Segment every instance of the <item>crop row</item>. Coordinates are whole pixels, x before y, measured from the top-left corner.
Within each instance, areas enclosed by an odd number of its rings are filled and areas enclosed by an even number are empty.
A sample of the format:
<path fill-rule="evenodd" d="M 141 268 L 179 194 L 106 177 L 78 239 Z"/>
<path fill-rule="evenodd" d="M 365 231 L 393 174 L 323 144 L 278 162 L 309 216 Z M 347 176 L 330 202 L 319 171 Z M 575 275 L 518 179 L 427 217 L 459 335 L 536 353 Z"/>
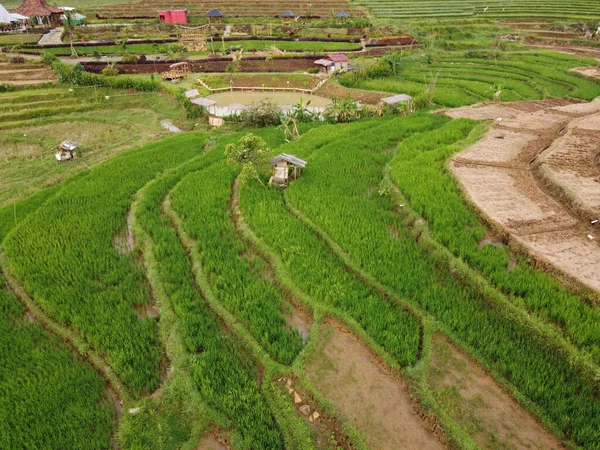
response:
<path fill-rule="evenodd" d="M 77 356 L 55 336 L 50 335 L 38 324 L 28 322 L 24 308 L 4 287 L 4 281 L 0 275 L 0 424 L 0 449 L 33 448 L 105 449 L 110 447 L 109 439 L 115 416 L 112 402 L 105 389 L 105 381 L 86 363 Z"/>
<path fill-rule="evenodd" d="M 382 151 L 381 141 L 394 142 L 403 136 L 403 130 L 415 130 L 415 122 L 433 120 L 420 115 L 361 130 L 355 129 L 319 128 L 318 135 L 330 134 L 338 137 L 317 151 L 301 140 L 289 150 L 301 157 L 308 157 L 310 170 L 289 187 L 289 200 L 341 246 L 357 264 L 385 285 L 399 298 L 407 299 L 435 318 L 452 334 L 472 349 L 473 353 L 494 373 L 505 379 L 535 406 L 537 412 L 566 436 L 585 448 L 598 448 L 599 432 L 594 425 L 600 418 L 594 386 L 528 327 L 506 314 L 494 303 L 485 298 L 473 287 L 455 279 L 446 268 L 442 267 L 413 239 L 403 219 L 396 212 L 398 207 L 378 193 L 378 186 L 384 194 L 389 187 L 382 183 L 384 167 L 391 157 L 391 153 Z M 316 255 L 320 251 L 318 238 L 288 212 L 279 193 L 253 186 L 242 191 L 241 203 L 248 223 L 284 260 L 300 286 L 311 271 L 323 269 Z M 428 134 L 432 145 L 448 133 L 454 139 L 459 139 L 473 127 L 475 123 L 466 121 L 442 128 L 438 134 Z M 373 320 L 383 320 L 388 315 L 381 311 L 373 313 Z M 331 262 L 324 266 L 331 275 Z M 307 246 L 311 251 L 302 251 Z"/>
<path fill-rule="evenodd" d="M 156 180 L 147 186 L 137 210 L 137 220 L 152 241 L 152 254 L 162 286 L 181 324 L 181 339 L 188 356 L 191 374 L 197 389 L 208 404 L 231 420 L 241 437 L 243 448 L 271 449 L 282 448 L 282 438 L 258 386 L 257 373 L 247 352 L 222 324 L 197 289 L 188 257 L 169 218 L 162 213 L 162 204 L 165 197 L 184 175 L 193 171 L 212 173 L 216 167 L 214 163 L 221 158 L 221 152 L 214 150 L 209 153 Z"/>
<path fill-rule="evenodd" d="M 474 211 L 466 204 L 445 164 L 448 158 L 461 148 L 454 142 L 467 136 L 469 126 L 458 121 L 452 124 L 453 128 L 411 137 L 400 144 L 397 156 L 392 163 L 391 178 L 400 187 L 414 209 L 428 220 L 434 237 L 472 267 L 480 271 L 493 284 L 535 313 L 561 328 L 577 346 L 587 349 L 594 357 L 596 363 L 600 362 L 600 311 L 588 305 L 585 300 L 569 293 L 549 276 L 521 261 L 511 271 L 507 271 L 510 256 L 505 249 L 490 245 L 479 247 L 487 232 L 478 220 Z M 433 178 L 437 183 L 430 183 Z"/>
<path fill-rule="evenodd" d="M 159 382 L 162 353 L 159 347 L 156 320 L 137 316 L 135 308 L 142 309 L 152 301 L 143 270 L 135 263 L 135 254 L 125 254 L 114 242 L 116 236 L 124 231 L 125 219 L 132 195 L 159 172 L 187 160 L 197 152 L 198 139 L 192 135 L 165 141 L 124 155 L 86 173 L 66 186 L 27 218 L 7 236 L 3 244 L 8 255 L 11 268 L 30 294 L 50 316 L 80 333 L 91 346 L 103 354 L 119 376 L 134 394 L 153 390 Z"/>
<path fill-rule="evenodd" d="M 198 172 L 185 177 L 170 196 L 173 206 L 183 220 L 184 227 L 192 240 L 196 242 L 200 257 L 200 263 L 217 298 L 227 309 L 243 322 L 258 342 L 277 360 L 285 364 L 291 364 L 302 347 L 301 336 L 295 331 L 289 330 L 282 312 L 282 300 L 280 292 L 265 278 L 264 269 L 237 234 L 228 209 L 232 193 L 232 186 L 238 173 L 237 169 L 224 163 L 223 145 L 216 150 L 222 154 L 220 164 L 209 171 Z M 283 136 L 279 130 L 275 130 L 278 136 Z"/>

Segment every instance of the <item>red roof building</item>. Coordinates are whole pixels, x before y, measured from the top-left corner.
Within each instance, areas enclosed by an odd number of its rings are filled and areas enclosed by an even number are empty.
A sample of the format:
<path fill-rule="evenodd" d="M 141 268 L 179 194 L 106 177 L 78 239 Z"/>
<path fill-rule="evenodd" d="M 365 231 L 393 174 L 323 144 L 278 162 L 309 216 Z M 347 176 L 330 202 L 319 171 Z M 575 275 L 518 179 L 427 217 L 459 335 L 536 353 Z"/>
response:
<path fill-rule="evenodd" d="M 35 17 L 37 21 L 38 25 L 55 25 L 60 24 L 61 18 L 64 13 L 62 9 L 48 5 L 45 0 L 24 0 L 23 4 L 12 12 L 15 13 L 32 18 Z"/>
<path fill-rule="evenodd" d="M 164 23 L 175 24 L 188 24 L 187 15 L 187 10 L 165 10 L 163 11 L 159 11 L 159 21 Z"/>
<path fill-rule="evenodd" d="M 338 72 L 347 72 L 349 67 L 349 58 L 344 54 L 333 54 L 323 58 L 316 61 L 315 60 L 315 64 L 322 66 L 322 72 L 328 74 L 332 74 Z"/>

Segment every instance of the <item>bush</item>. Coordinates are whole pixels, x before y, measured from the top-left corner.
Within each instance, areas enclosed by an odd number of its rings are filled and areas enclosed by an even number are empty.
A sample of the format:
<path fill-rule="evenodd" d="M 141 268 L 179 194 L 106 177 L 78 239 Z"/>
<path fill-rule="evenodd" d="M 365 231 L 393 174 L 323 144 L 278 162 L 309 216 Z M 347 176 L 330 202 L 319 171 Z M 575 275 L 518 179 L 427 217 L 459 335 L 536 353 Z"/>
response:
<path fill-rule="evenodd" d="M 319 69 L 317 68 L 310 68 L 306 71 L 311 74 L 315 74 L 319 73 Z"/>
<path fill-rule="evenodd" d="M 121 62 L 123 63 L 134 64 L 138 62 L 140 58 L 137 55 L 133 54 L 123 54 Z"/>
<path fill-rule="evenodd" d="M 61 82 L 69 82 L 77 85 L 92 86 L 100 86 L 124 89 L 135 89 L 141 91 L 154 91 L 160 88 L 159 82 L 152 80 L 138 79 L 125 76 L 115 77 L 108 77 L 96 74 L 86 72 L 83 67 L 79 64 L 72 67 L 65 64 L 58 60 L 51 65 Z"/>
<path fill-rule="evenodd" d="M 240 121 L 249 126 L 262 127 L 272 125 L 278 125 L 281 123 L 280 114 L 281 112 L 279 107 L 271 100 L 264 100 L 260 102 L 253 103 L 240 113 Z"/>
<path fill-rule="evenodd" d="M 59 61 L 58 60 L 57 56 L 51 53 L 47 52 L 43 52 L 41 56 L 41 60 L 43 64 L 52 65 L 55 61 Z"/>
<path fill-rule="evenodd" d="M 107 77 L 116 76 L 119 74 L 119 70 L 113 65 L 108 65 L 101 71 L 102 75 L 103 75 Z"/>

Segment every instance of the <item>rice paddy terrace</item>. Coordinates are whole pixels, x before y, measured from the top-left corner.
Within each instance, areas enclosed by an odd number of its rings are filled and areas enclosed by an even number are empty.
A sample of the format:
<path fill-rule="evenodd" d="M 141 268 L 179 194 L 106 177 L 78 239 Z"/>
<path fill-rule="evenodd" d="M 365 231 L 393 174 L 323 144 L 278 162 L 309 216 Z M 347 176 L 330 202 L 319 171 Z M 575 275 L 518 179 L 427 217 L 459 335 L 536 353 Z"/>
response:
<path fill-rule="evenodd" d="M 494 0 L 490 1 L 482 0 L 469 0 L 465 1 L 449 0 L 427 0 L 423 1 L 401 0 L 360 0 L 356 3 L 367 8 L 374 17 L 384 19 L 404 19 L 421 18 L 425 19 L 444 18 L 510 19 L 521 18 L 538 18 L 544 20 L 564 20 L 568 19 L 583 20 L 594 20 L 600 18 L 600 5 L 596 2 L 588 0 L 577 0 L 566 4 L 559 0 Z"/>

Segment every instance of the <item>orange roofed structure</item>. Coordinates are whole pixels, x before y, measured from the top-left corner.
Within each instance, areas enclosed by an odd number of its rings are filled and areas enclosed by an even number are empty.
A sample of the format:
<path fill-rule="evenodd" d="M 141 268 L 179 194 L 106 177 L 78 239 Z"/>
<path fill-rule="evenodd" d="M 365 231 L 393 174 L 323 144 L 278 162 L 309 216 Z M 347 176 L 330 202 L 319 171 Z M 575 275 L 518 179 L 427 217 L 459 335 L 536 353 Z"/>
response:
<path fill-rule="evenodd" d="M 50 26 L 59 25 L 61 21 L 61 18 L 64 13 L 62 9 L 48 5 L 45 0 L 24 0 L 22 5 L 14 10 L 12 12 L 35 19 L 38 25 L 46 25 Z"/>

